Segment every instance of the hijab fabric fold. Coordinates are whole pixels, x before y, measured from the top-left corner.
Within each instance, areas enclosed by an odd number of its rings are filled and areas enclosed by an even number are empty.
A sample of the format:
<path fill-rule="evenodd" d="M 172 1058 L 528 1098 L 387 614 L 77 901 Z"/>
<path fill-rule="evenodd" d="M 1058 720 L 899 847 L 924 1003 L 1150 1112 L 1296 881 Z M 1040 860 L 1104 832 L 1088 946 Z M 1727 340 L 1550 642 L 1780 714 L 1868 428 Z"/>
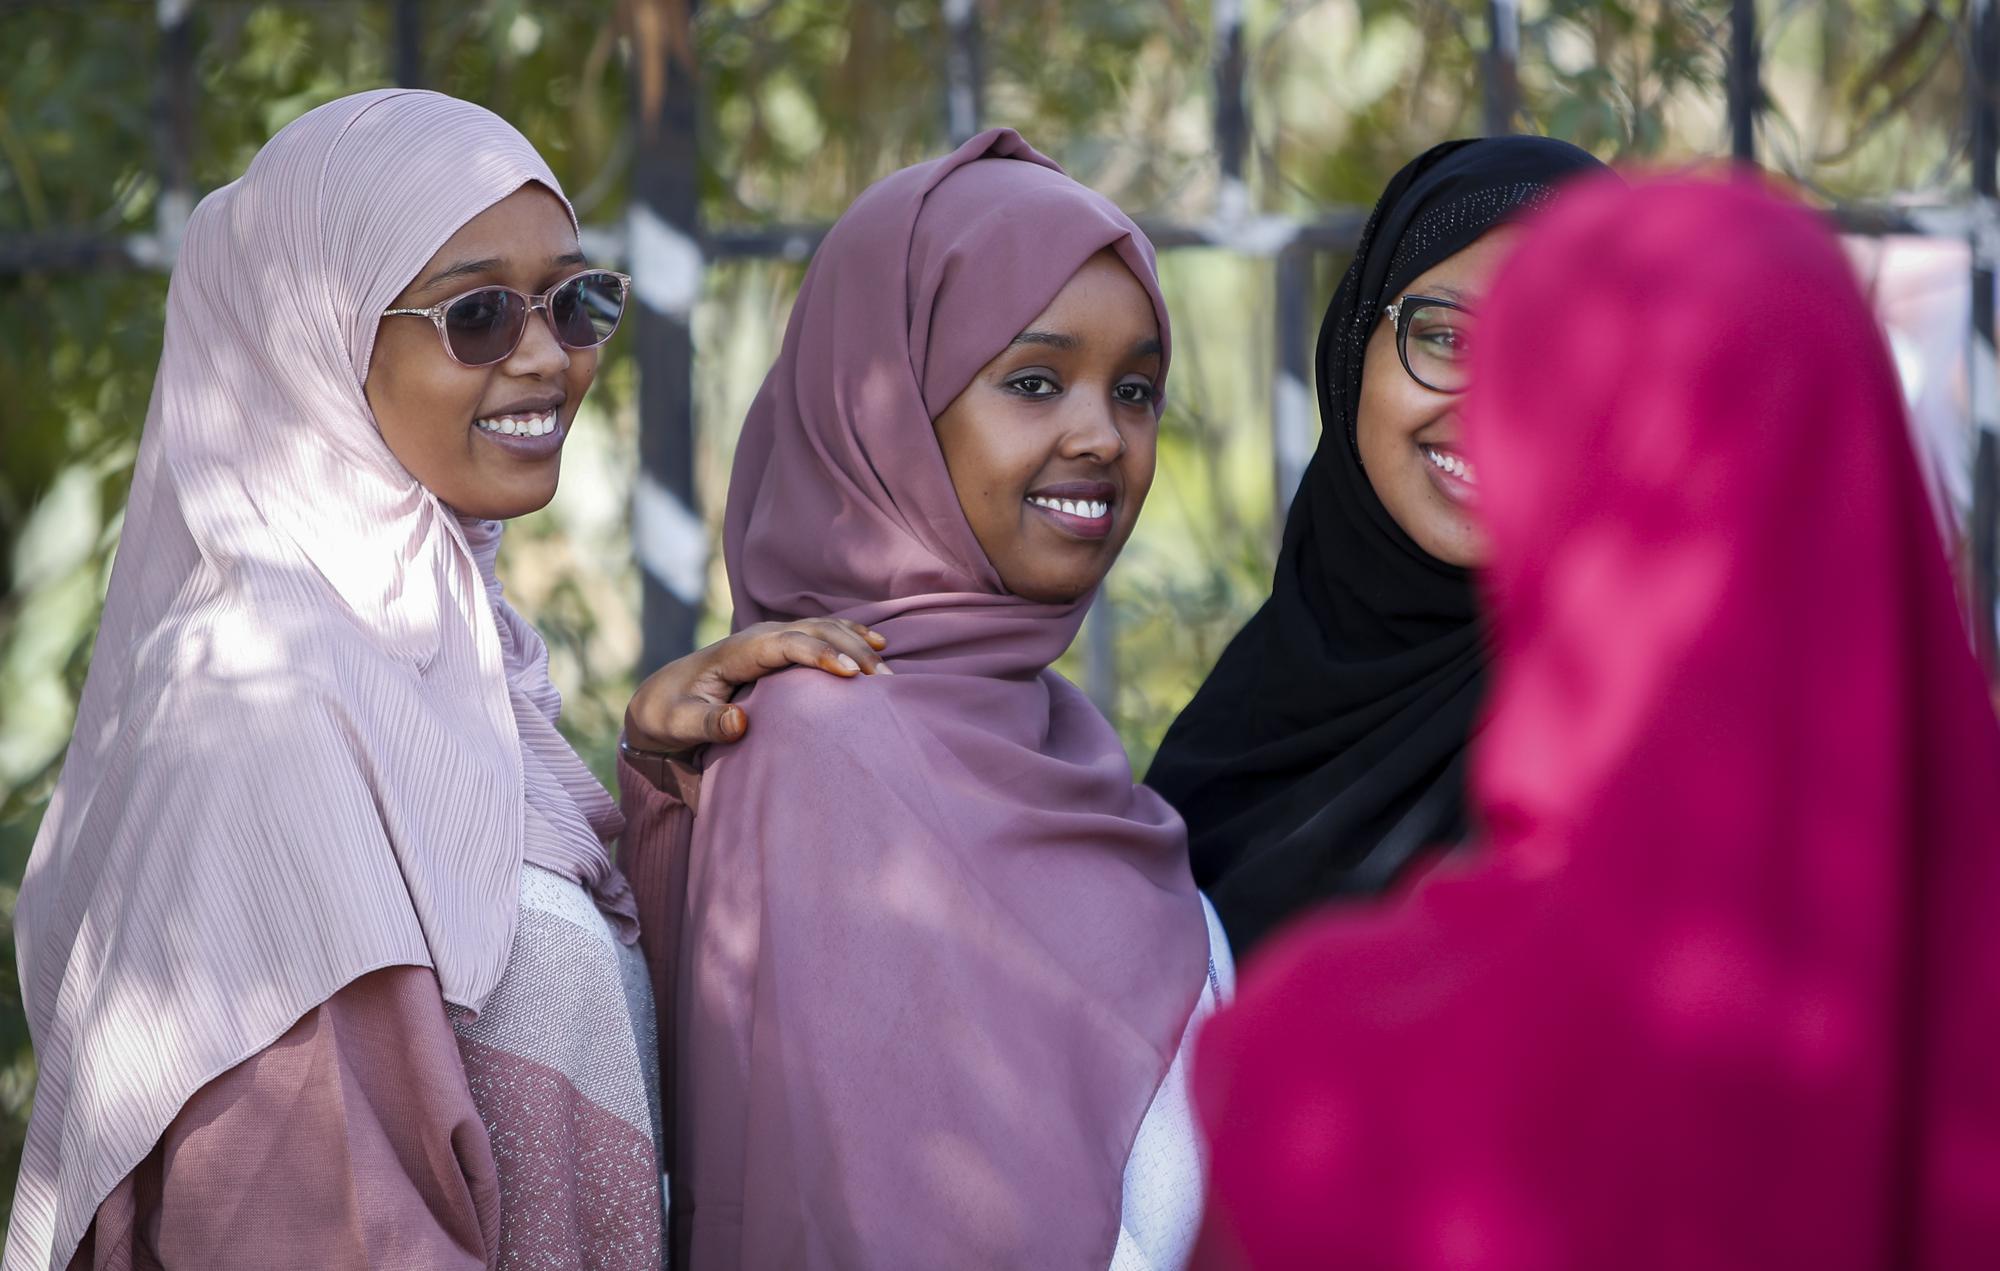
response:
<path fill-rule="evenodd" d="M 1843 255 L 1820 219 L 1744 175 L 1732 180 L 1661 179 L 1629 190 L 1607 180 L 1567 196 L 1527 235 L 1488 292 L 1464 424 L 1490 542 L 1495 669 L 1489 720 L 1474 746 L 1472 797 L 1485 840 L 1422 880 L 1399 911 L 1327 914 L 1276 944 L 1203 1038 L 1194 1077 L 1214 1160 L 1206 1266 L 1439 1268 L 1976 1268 L 2000 1251 L 2000 1034 L 1992 1014 L 2000 993 L 2000 735 L 1962 624 L 1886 346 Z"/>
<path fill-rule="evenodd" d="M 1187 819 L 1195 876 L 1214 904 L 1239 957 L 1288 917 L 1336 894 L 1376 892 L 1388 885 L 1417 849 L 1463 832 L 1463 754 L 1479 701 L 1484 657 L 1470 574 L 1425 553 L 1383 507 L 1360 463 L 1356 432 L 1365 348 L 1385 309 L 1418 276 L 1546 199 L 1560 182 L 1603 166 L 1576 146 L 1540 136 L 1449 141 L 1424 152 L 1393 177 L 1373 211 L 1322 323 L 1315 360 L 1322 436 L 1289 512 L 1270 598 L 1247 623 L 1166 735 L 1146 779 Z"/>
<path fill-rule="evenodd" d="M 697 1265 L 761 1268 L 1000 1266 L 1103 1269 L 1118 1238 L 1123 1169 L 1139 1124 L 1173 1057 L 1206 973 L 1206 929 L 1177 818 L 1159 797 L 1135 785 L 1118 736 L 1078 690 L 1048 668 L 1076 634 L 1089 599 L 1046 605 L 1008 594 L 964 518 L 931 422 L 1100 249 L 1114 251 L 1151 296 L 1164 345 L 1169 328 L 1147 240 L 1113 204 L 1074 182 L 1009 129 L 986 131 L 946 157 L 897 172 L 864 192 L 819 247 L 794 306 L 780 355 L 750 410 L 736 454 L 724 538 L 738 624 L 832 614 L 881 630 L 896 674 L 850 681 L 783 673 L 754 687 L 751 733 L 710 760 L 687 879 L 687 926 L 677 976 L 675 1247 Z"/>
<path fill-rule="evenodd" d="M 387 89 L 344 98 L 310 111 L 270 140 L 240 179 L 206 197 L 191 217 L 169 289 L 165 341 L 98 637 L 63 773 L 37 837 L 15 913 L 20 972 L 40 1073 L 3 1263 L 7 1271 L 64 1266 L 105 1194 L 146 1155 L 190 1094 L 262 1048 L 357 975 L 392 964 L 432 966 L 446 1002 L 476 1012 L 502 974 L 511 942 L 525 840 L 618 909 L 617 881 L 586 862 L 576 837 L 616 826 L 553 754 L 545 650 L 500 598 L 490 570 L 499 527 L 465 525 L 401 467 L 380 438 L 363 392 L 379 315 L 459 226 L 530 181 L 561 191 L 530 143 L 490 111 L 433 93 Z M 517 693 L 535 742 L 525 772 Z M 523 828 L 530 803 L 542 808 L 536 836 Z"/>

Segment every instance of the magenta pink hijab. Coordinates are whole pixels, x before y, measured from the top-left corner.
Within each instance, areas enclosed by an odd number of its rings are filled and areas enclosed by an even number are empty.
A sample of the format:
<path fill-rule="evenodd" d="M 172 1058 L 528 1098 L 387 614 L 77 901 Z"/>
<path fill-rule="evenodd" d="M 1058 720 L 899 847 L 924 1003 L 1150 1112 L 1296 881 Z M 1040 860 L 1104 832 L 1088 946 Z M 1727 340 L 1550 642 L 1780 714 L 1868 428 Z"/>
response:
<path fill-rule="evenodd" d="M 1252 966 L 1241 999 L 1205 1032 L 1193 1073 L 1215 1160 L 1204 1266 L 1478 1269 L 1991 1268 L 2000 1252 L 2000 732 L 1970 654 L 1885 346 L 1840 249 L 1818 218 L 1758 182 L 1675 179 L 1580 189 L 1531 230 L 1486 300 L 1464 429 L 1484 492 L 1497 675 L 1472 779 L 1484 846 L 1432 874 L 1397 912 L 1331 911 Z"/>
<path fill-rule="evenodd" d="M 189 1097 L 362 973 L 394 964 L 433 966 L 446 1002 L 477 1011 L 502 974 L 510 948 L 523 855 L 589 885 L 629 932 L 631 903 L 601 846 L 619 827 L 616 809 L 555 731 L 556 698 L 540 637 L 505 604 L 491 570 L 499 525 L 462 521 L 408 474 L 381 441 L 362 389 L 380 313 L 461 225 L 529 181 L 560 187 L 520 133 L 483 108 L 431 93 L 389 90 L 347 97 L 308 112 L 265 145 L 242 178 L 205 198 L 192 217 L 170 287 L 164 346 L 90 672 L 61 780 L 40 828 L 15 914 L 22 985 L 40 1071 L 5 1254 L 6 1271 L 65 1266 L 105 1194 L 145 1156 Z"/>
<path fill-rule="evenodd" d="M 1048 668 L 1076 634 L 1087 604 L 1035 604 L 1007 593 L 964 519 L 931 422 L 1098 250 L 1112 248 L 1152 296 L 1164 342 L 1168 325 L 1146 239 L 1112 204 L 1069 179 L 1010 130 L 992 130 L 943 158 L 900 171 L 865 191 L 820 246 L 792 312 L 781 354 L 750 411 L 737 452 L 724 535 L 738 623 L 831 614 L 862 620 L 885 634 L 896 675 L 849 682 L 787 673 L 756 686 L 748 738 L 712 757 L 695 831 L 676 989 L 674 1220 L 677 1252 L 699 1266 L 769 1268 L 1106 1267 L 1116 1244 L 1125 1160 L 1203 984 L 1207 936 L 1178 818 L 1133 777 L 1116 733 L 1079 691 Z"/>

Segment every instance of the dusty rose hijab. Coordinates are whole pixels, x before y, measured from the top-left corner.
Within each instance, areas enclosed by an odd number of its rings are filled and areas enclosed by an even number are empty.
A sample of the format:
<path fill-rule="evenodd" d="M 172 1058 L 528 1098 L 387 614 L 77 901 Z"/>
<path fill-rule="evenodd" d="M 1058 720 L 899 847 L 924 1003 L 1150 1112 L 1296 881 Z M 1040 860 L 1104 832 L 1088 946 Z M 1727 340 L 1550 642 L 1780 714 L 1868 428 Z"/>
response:
<path fill-rule="evenodd" d="M 1490 720 L 1475 747 L 1473 803 L 1488 832 L 1483 851 L 1430 877 L 1398 913 L 1330 913 L 1253 965 L 1242 998 L 1205 1032 L 1194 1071 L 1214 1158 L 1207 1266 L 1443 1269 L 1991 1268 L 2000 1251 L 2000 740 L 1955 602 L 1885 346 L 1839 247 L 1817 218 L 1756 183 L 1678 179 L 1579 190 L 1528 235 L 1489 291 L 1464 429 L 1482 480 L 1497 657 Z"/>
<path fill-rule="evenodd" d="M 592 887 L 609 910 L 631 912 L 598 840 L 618 830 L 617 811 L 557 734 L 542 642 L 506 605 L 490 572 L 499 526 L 460 520 L 404 471 L 380 439 L 362 391 L 379 314 L 448 237 L 472 217 L 531 180 L 561 192 L 529 142 L 487 110 L 435 94 L 380 90 L 312 110 L 271 139 L 241 179 L 207 197 L 193 215 L 170 287 L 165 343 L 92 665 L 63 774 L 38 836 L 15 912 L 20 973 L 41 1072 L 4 1256 L 7 1270 L 64 1266 L 106 1193 L 143 1158 L 192 1092 L 269 1043 L 351 979 L 386 965 L 434 966 L 446 1001 L 476 1011 L 500 977 L 509 950 L 523 853 Z"/>
<path fill-rule="evenodd" d="M 1147 289 L 1167 335 L 1149 244 L 1126 217 L 1006 130 L 992 130 L 943 158 L 900 171 L 864 192 L 819 248 L 794 308 L 780 356 L 749 413 L 735 461 L 724 539 L 739 623 L 831 613 L 864 621 L 887 635 L 895 676 L 840 683 L 819 675 L 781 675 L 755 688 L 751 734 L 711 762 L 695 832 L 677 984 L 676 1158 L 671 1164 L 677 1249 L 700 1266 L 772 1268 L 1007 1266 L 1103 1271 L 1117 1241 L 1123 1169 L 1142 1116 L 1168 1067 L 1204 978 L 1207 936 L 1178 818 L 1134 779 L 1116 733 L 1078 690 L 1047 668 L 1075 635 L 1087 604 L 1037 605 L 1006 593 L 961 511 L 930 423 L 1099 249 L 1112 248 Z"/>

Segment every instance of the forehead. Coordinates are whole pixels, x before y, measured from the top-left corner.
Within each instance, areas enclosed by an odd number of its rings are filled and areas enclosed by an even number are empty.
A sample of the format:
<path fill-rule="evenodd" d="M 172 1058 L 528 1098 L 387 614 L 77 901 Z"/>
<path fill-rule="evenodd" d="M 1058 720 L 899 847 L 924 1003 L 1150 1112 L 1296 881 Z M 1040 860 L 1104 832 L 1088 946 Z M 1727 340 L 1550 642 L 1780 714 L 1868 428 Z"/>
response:
<path fill-rule="evenodd" d="M 1158 321 L 1150 294 L 1116 252 L 1106 249 L 1090 257 L 1070 278 L 1037 318 L 1030 323 L 1030 327 L 1065 325 L 1114 326 L 1121 330 L 1134 329 L 1146 334 L 1157 334 Z"/>
<path fill-rule="evenodd" d="M 521 256 L 539 261 L 575 248 L 578 238 L 564 204 L 543 185 L 531 182 L 484 210 L 460 227 L 437 251 L 428 264 L 440 267 L 467 258 L 510 260 Z"/>
<path fill-rule="evenodd" d="M 1490 230 L 1463 249 L 1420 274 L 1407 286 L 1406 291 L 1438 295 L 1448 299 L 1469 300 L 1481 295 L 1495 271 L 1518 241 L 1521 231 L 1516 225 L 1503 225 Z"/>

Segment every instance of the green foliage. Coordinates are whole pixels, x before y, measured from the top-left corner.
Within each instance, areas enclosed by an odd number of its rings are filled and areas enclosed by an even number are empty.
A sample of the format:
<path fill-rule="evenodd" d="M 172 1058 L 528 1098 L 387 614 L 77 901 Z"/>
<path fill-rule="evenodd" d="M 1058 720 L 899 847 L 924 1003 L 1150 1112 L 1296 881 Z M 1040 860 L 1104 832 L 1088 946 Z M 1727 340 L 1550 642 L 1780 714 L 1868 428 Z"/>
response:
<path fill-rule="evenodd" d="M 148 272 L 48 271 L 0 277 L 0 919 L 11 914 L 13 895 L 68 737 L 160 344 L 165 276 Z M 1141 769 L 1168 722 L 1266 588 L 1275 536 L 1269 406 L 1273 344 L 1312 333 L 1272 331 L 1271 263 L 1204 250 L 1167 253 L 1163 279 L 1180 325 L 1159 474 L 1144 522 L 1108 587 L 1117 677 L 1111 712 Z M 943 148 L 945 22 L 937 0 L 705 0 L 693 35 L 701 85 L 702 208 L 710 226 L 826 221 L 872 179 Z M 1389 173 L 1428 143 L 1480 129 L 1484 0 L 1246 0 L 1245 57 L 1255 209 L 1303 217 L 1373 200 Z M 1198 219 L 1214 211 L 1212 13 L 1206 0 L 978 0 L 987 120 L 1010 125 L 1137 214 Z M 162 113 L 155 4 L 83 0 L 0 9 L 0 235 L 80 230 L 133 236 L 153 229 L 161 187 L 153 154 Z M 1850 198 L 1939 185 L 1960 173 L 1965 7 L 1911 0 L 1766 1 L 1767 151 L 1805 186 Z M 633 14 L 672 14 L 679 0 L 468 0 L 428 6 L 427 82 L 498 109 L 542 148 L 588 224 L 615 225 L 622 213 L 632 146 Z M 613 349 L 568 455 L 557 503 L 511 530 L 502 569 L 511 593 L 547 636 L 572 738 L 602 773 L 638 659 L 637 588 L 625 516 L 636 436 L 634 366 Z M 1568 137 L 1608 157 L 1682 158 L 1726 149 L 1722 91 L 1728 7 L 1719 0 L 1526 0 L 1521 41 L 1521 126 Z M 193 6 L 199 95 L 193 180 L 204 191 L 236 177 L 269 134 L 317 103 L 391 80 L 390 6 L 380 0 L 216 1 Z M 715 267 L 696 315 L 700 482 L 715 521 L 736 426 L 770 359 L 801 270 L 798 262 L 742 262 Z M 13 1177 L 33 1076 L 7 930 L 0 936 L 0 1190 Z M 727 621 L 717 604 L 703 626 L 713 636 Z M 1340 262 L 1323 261 L 1320 294 Z M 1064 666 L 1083 677 L 1081 649 Z"/>

